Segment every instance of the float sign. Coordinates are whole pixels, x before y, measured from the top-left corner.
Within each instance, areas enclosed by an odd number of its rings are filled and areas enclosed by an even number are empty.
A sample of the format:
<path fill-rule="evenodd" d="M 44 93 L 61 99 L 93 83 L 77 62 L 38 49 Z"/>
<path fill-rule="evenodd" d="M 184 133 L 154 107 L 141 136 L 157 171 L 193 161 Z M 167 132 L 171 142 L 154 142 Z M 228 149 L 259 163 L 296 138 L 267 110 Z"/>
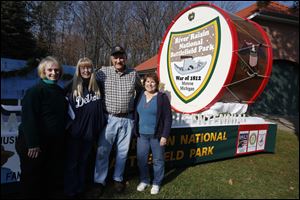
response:
<path fill-rule="evenodd" d="M 197 4 L 197 6 L 191 6 L 178 15 L 176 21 L 175 19 L 166 32 L 159 54 L 159 64 L 158 71 L 161 83 L 164 85 L 164 90 L 169 96 L 172 108 L 178 112 L 187 113 L 196 113 L 207 109 L 218 100 L 223 86 L 228 76 L 230 70 L 232 59 L 232 52 L 233 46 L 230 28 L 224 17 L 224 11 L 207 4 Z"/>

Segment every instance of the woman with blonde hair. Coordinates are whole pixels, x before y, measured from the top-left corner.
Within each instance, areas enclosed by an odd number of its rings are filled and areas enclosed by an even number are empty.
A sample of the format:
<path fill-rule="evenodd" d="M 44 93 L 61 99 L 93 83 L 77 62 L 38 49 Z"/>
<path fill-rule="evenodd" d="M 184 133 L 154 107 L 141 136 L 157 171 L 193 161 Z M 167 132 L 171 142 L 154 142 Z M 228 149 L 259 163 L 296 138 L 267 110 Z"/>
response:
<path fill-rule="evenodd" d="M 62 183 L 63 171 L 63 166 L 64 144 L 67 109 L 67 102 L 65 98 L 63 89 L 56 83 L 62 75 L 62 67 L 55 58 L 48 56 L 41 61 L 38 67 L 38 74 L 41 79 L 36 85 L 27 90 L 22 101 L 21 123 L 19 127 L 19 135 L 16 144 L 16 149 L 20 159 L 21 174 L 20 178 L 22 198 L 33 198 L 50 197 L 57 188 L 55 187 Z"/>
<path fill-rule="evenodd" d="M 84 193 L 84 186 L 86 174 L 86 168 L 88 161 L 89 154 L 92 148 L 93 142 L 97 141 L 98 133 L 100 133 L 105 121 L 104 119 L 102 102 L 100 90 L 95 79 L 94 69 L 92 62 L 89 58 L 84 57 L 79 60 L 76 67 L 76 70 L 71 83 L 66 87 L 66 95 L 74 114 L 67 138 L 67 147 L 65 177 L 65 195 L 72 198 L 79 197 Z"/>

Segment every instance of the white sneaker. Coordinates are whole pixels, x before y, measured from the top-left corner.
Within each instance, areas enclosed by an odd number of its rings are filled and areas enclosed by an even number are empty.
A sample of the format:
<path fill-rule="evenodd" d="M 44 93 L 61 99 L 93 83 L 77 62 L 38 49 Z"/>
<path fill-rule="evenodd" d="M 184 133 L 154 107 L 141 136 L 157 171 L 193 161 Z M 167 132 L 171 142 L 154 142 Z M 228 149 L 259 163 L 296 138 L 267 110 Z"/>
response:
<path fill-rule="evenodd" d="M 138 184 L 140 185 L 137 186 L 137 191 L 141 191 L 140 192 L 145 190 L 146 188 L 149 184 L 142 182 Z"/>
<path fill-rule="evenodd" d="M 154 195 L 159 193 L 160 188 L 161 187 L 157 185 L 153 185 L 151 189 L 151 194 L 153 194 Z"/>

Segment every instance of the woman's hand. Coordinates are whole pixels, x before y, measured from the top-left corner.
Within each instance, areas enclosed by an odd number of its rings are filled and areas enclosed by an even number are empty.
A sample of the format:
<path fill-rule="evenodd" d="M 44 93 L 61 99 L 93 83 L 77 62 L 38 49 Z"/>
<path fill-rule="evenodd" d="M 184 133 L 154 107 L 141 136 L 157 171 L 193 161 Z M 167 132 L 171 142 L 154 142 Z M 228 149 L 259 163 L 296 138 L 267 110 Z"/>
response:
<path fill-rule="evenodd" d="M 161 137 L 160 142 L 160 146 L 165 146 L 167 143 L 167 139 L 165 137 Z"/>
<path fill-rule="evenodd" d="M 29 158 L 37 158 L 39 154 L 41 151 L 40 147 L 37 147 L 33 148 L 29 148 L 28 150 L 28 154 L 27 154 Z"/>

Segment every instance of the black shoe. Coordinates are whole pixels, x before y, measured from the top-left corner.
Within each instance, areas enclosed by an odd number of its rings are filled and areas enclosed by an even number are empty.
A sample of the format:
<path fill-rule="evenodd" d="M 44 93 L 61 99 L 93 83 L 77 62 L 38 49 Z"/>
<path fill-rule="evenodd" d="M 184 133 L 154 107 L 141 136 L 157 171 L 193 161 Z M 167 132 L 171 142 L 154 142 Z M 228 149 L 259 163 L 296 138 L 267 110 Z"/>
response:
<path fill-rule="evenodd" d="M 121 193 L 124 191 L 125 187 L 123 183 L 118 181 L 114 181 L 114 188 L 116 192 Z"/>

